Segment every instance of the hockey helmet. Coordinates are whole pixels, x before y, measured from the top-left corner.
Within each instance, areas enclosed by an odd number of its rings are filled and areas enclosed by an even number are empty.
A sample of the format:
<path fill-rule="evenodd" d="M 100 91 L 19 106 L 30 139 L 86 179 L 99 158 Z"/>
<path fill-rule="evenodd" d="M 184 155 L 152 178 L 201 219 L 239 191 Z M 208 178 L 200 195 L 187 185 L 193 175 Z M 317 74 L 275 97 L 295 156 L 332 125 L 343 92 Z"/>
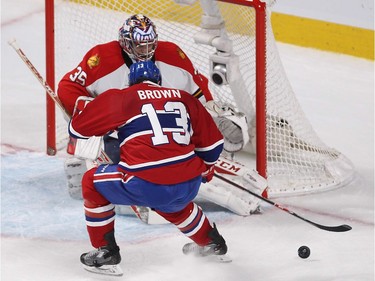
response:
<path fill-rule="evenodd" d="M 158 35 L 156 31 L 156 28 L 152 21 L 147 17 L 141 14 L 135 14 L 128 18 L 123 25 L 119 28 L 119 43 L 125 52 L 133 59 L 137 61 L 143 61 L 151 59 L 156 49 L 158 40 Z"/>
<path fill-rule="evenodd" d="M 150 81 L 159 84 L 161 83 L 161 75 L 159 70 L 155 64 L 151 61 L 142 61 L 133 64 L 130 66 L 129 79 L 129 84 L 130 86 L 135 84 L 140 83 L 143 81 Z"/>

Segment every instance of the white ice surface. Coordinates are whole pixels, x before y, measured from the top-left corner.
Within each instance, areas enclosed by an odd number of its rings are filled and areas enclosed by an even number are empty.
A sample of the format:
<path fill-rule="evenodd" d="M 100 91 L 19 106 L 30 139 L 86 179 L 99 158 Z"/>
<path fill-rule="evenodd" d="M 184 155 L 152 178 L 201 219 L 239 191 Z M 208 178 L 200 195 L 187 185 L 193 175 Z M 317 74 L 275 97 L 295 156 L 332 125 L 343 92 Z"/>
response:
<path fill-rule="evenodd" d="M 201 202 L 210 220 L 215 221 L 227 242 L 233 262 L 229 264 L 214 264 L 188 258 L 182 255 L 180 247 L 189 240 L 170 225 L 144 225 L 132 215 L 118 217 L 116 223 L 116 236 L 122 252 L 124 277 L 107 277 L 91 274 L 83 270 L 79 261 L 80 254 L 91 249 L 86 230 L 81 201 L 71 199 L 66 191 L 63 167 L 64 155 L 49 157 L 45 155 L 45 94 L 43 88 L 8 44 L 8 39 L 17 38 L 19 44 L 35 66 L 44 76 L 44 0 L 1 0 L 1 227 L 1 281 L 49 281 L 68 280 L 81 281 L 104 280 L 153 281 L 214 281 L 374 281 L 374 62 L 347 56 L 323 52 L 282 44 L 278 46 L 288 77 L 305 112 L 318 134 L 325 143 L 336 148 L 353 161 L 357 172 L 356 179 L 348 186 L 328 192 L 308 196 L 285 198 L 277 200 L 300 215 L 319 223 L 329 225 L 350 224 L 354 229 L 345 233 L 334 233 L 323 231 L 271 206 L 263 205 L 263 214 L 242 218 L 206 202 Z M 297 256 L 297 248 L 305 244 L 311 248 L 311 256 L 304 261 Z"/>

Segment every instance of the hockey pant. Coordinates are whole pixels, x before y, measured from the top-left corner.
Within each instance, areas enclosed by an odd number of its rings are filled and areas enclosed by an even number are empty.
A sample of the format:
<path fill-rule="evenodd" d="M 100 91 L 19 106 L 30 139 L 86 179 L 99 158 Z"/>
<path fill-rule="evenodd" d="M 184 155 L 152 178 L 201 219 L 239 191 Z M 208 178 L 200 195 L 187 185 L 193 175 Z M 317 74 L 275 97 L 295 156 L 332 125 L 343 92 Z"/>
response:
<path fill-rule="evenodd" d="M 154 184 L 136 177 L 125 174 L 117 171 L 117 165 L 102 165 L 86 172 L 83 178 L 82 185 L 86 223 L 91 243 L 93 247 L 98 248 L 107 245 L 105 238 L 105 234 L 114 230 L 115 213 L 114 204 L 121 205 L 134 205 L 150 207 L 167 220 L 177 226 L 180 231 L 199 245 L 206 245 L 212 240 L 207 236 L 212 227 L 200 207 L 192 201 L 197 195 L 201 181 L 201 176 L 179 184 L 169 185 L 162 185 Z"/>

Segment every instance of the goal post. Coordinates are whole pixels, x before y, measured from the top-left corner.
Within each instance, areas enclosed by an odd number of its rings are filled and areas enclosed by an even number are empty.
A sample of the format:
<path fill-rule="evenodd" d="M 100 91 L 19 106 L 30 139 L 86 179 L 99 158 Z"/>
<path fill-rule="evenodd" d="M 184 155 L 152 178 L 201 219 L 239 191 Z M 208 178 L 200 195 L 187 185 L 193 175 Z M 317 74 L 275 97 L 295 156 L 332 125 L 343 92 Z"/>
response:
<path fill-rule="evenodd" d="M 86 52 L 95 45 L 117 40 L 118 30 L 128 16 L 138 13 L 146 14 L 155 24 L 160 40 L 173 42 L 180 46 L 200 72 L 209 78 L 209 86 L 215 100 L 228 104 L 246 115 L 251 143 L 244 148 L 245 155 L 261 175 L 267 178 L 269 186 L 268 195 L 273 197 L 304 194 L 328 190 L 347 184 L 354 177 L 354 168 L 350 160 L 337 150 L 324 144 L 314 131 L 303 111 L 290 84 L 279 56 L 270 21 L 271 10 L 265 1 L 257 0 L 147 0 L 143 1 L 131 0 L 46 0 L 46 24 L 51 26 L 46 28 L 47 52 L 47 82 L 54 86 L 65 73 L 75 68 Z M 66 121 L 56 113 L 56 149 L 65 146 L 59 131 L 66 135 Z"/>
<path fill-rule="evenodd" d="M 49 0 L 45 0 L 45 26 L 46 40 L 45 44 L 46 48 L 46 79 L 47 83 L 54 92 L 55 89 L 55 54 L 54 56 L 55 49 L 54 44 L 55 40 L 54 33 L 54 2 Z M 51 97 L 46 93 L 46 139 L 47 147 L 46 149 L 47 155 L 54 155 L 57 153 L 56 144 L 56 118 L 55 120 L 56 113 L 55 108 L 55 104 Z"/>
<path fill-rule="evenodd" d="M 255 54 L 256 62 L 256 81 L 255 85 L 256 89 L 255 93 L 256 97 L 256 137 L 256 167 L 259 174 L 267 179 L 267 152 L 266 111 L 266 54 L 266 20 L 267 22 L 266 13 L 266 6 L 264 2 L 260 2 L 255 5 L 256 15 L 256 29 L 255 46 L 256 56 Z"/>

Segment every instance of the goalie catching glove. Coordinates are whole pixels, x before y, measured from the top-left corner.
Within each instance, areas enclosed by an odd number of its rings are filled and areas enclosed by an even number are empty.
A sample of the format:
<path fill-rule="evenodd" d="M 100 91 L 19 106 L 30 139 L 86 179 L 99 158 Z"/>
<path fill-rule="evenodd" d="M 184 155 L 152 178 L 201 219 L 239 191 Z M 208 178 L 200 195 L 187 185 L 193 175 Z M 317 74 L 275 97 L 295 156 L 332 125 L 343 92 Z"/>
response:
<path fill-rule="evenodd" d="M 249 138 L 247 122 L 245 114 L 236 111 L 231 107 L 226 105 L 222 105 L 212 100 L 207 102 L 205 106 L 208 112 L 210 113 L 224 138 L 224 150 L 231 153 L 239 151 L 249 142 Z"/>

